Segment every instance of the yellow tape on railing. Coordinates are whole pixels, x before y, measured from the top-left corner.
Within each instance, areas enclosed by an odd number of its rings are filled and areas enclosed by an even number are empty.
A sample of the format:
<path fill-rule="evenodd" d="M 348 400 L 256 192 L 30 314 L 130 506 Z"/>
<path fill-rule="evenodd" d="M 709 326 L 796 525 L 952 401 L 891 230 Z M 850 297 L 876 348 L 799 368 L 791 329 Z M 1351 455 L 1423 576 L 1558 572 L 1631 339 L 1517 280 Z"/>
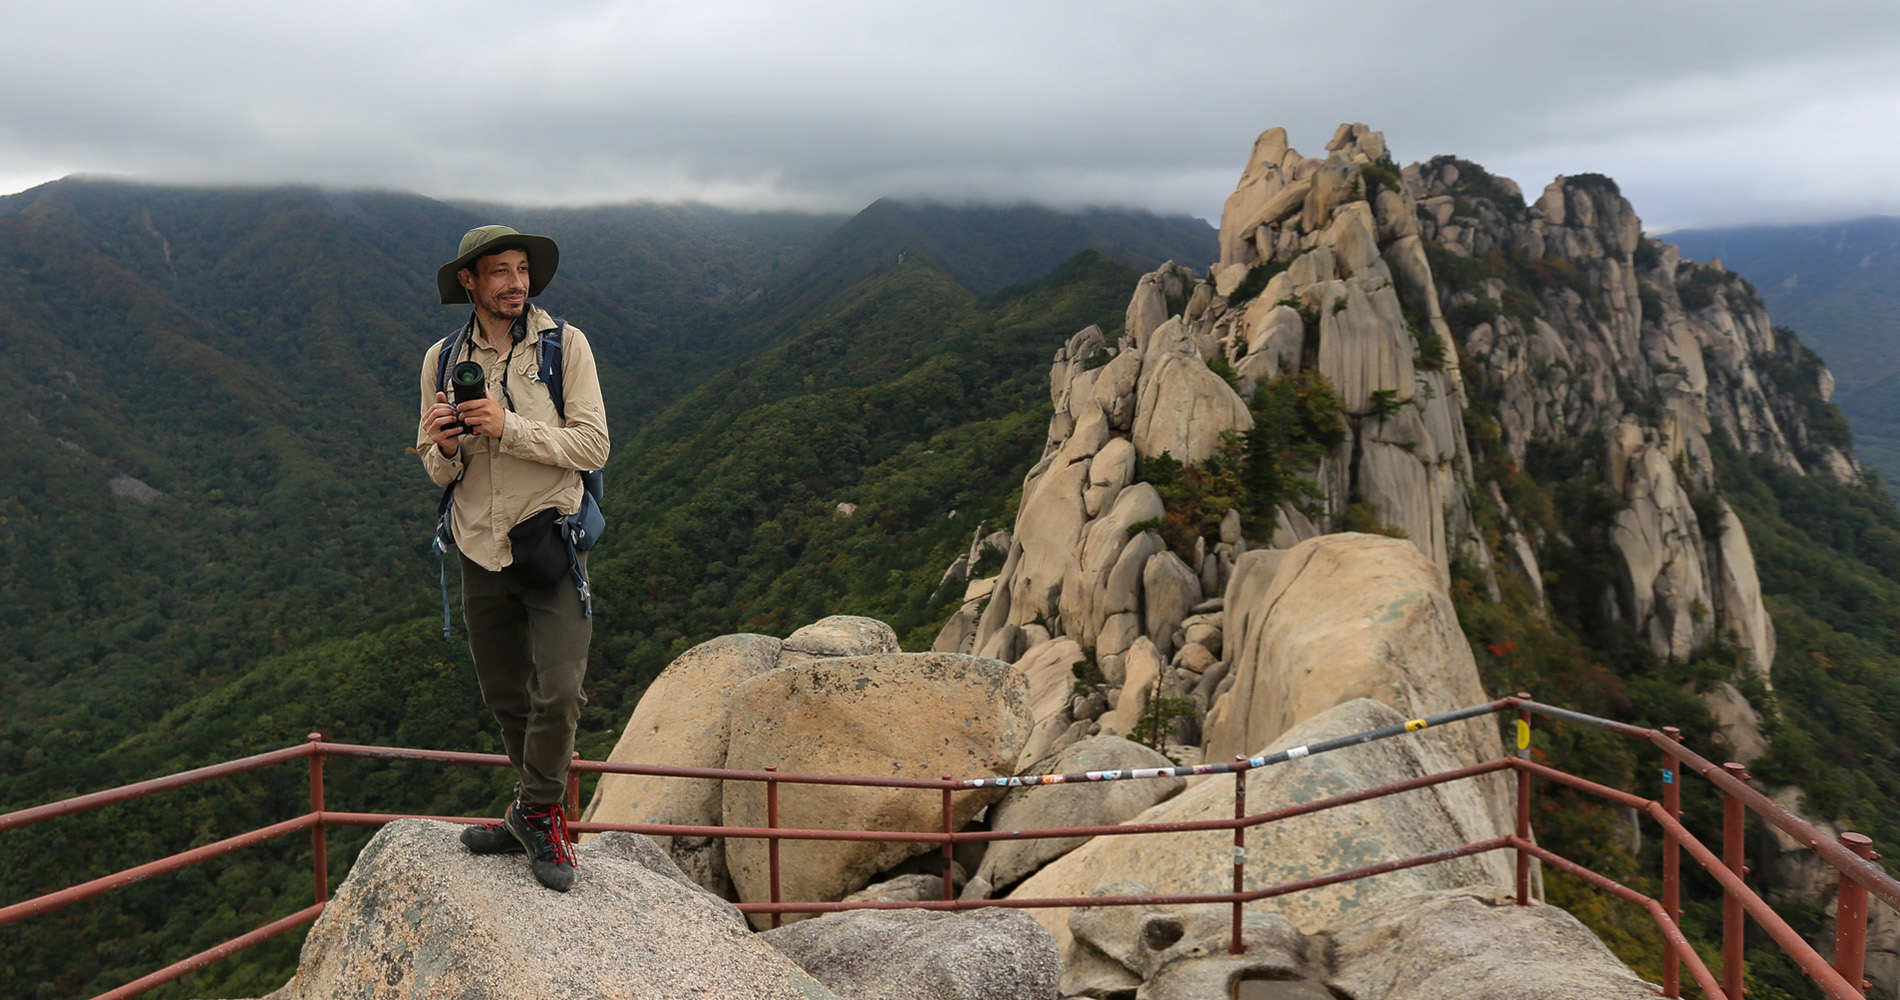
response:
<path fill-rule="evenodd" d="M 1405 723 L 1405 730 L 1408 732 L 1414 732 L 1428 727 L 1429 723 L 1423 719 L 1413 719 Z"/>
<path fill-rule="evenodd" d="M 1531 729 L 1527 720 L 1519 719 L 1516 723 L 1516 730 L 1517 748 L 1521 750 L 1529 748 L 1531 740 Z"/>

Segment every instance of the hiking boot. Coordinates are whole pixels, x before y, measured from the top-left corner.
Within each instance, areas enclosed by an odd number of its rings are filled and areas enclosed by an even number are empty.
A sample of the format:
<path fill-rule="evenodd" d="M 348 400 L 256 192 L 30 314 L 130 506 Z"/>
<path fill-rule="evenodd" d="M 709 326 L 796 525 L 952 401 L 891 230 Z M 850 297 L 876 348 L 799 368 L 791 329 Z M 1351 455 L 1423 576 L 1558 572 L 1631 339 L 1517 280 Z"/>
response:
<path fill-rule="evenodd" d="M 517 853 L 523 851 L 522 845 L 503 822 L 465 826 L 460 835 L 460 842 L 471 852 L 477 854 Z M 511 801 L 507 811 L 510 815 L 519 809 L 519 803 Z"/>
<path fill-rule="evenodd" d="M 536 879 L 547 888 L 562 892 L 568 891 L 574 883 L 577 861 L 568 838 L 568 829 L 563 806 L 557 802 L 509 809 L 504 821 L 505 829 L 513 835 L 530 856 L 531 869 Z"/>

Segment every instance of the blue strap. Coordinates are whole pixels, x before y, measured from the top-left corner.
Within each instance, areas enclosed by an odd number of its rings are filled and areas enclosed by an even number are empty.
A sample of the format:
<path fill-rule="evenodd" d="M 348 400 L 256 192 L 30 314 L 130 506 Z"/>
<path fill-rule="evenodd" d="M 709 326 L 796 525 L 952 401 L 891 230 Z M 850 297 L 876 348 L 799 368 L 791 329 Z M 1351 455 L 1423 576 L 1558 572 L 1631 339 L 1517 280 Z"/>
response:
<path fill-rule="evenodd" d="M 439 543 L 434 546 L 438 558 L 439 578 L 443 601 L 444 614 L 442 630 L 443 638 L 449 638 L 452 634 L 452 623 L 450 613 L 450 605 L 446 577 L 445 555 L 442 547 Z"/>

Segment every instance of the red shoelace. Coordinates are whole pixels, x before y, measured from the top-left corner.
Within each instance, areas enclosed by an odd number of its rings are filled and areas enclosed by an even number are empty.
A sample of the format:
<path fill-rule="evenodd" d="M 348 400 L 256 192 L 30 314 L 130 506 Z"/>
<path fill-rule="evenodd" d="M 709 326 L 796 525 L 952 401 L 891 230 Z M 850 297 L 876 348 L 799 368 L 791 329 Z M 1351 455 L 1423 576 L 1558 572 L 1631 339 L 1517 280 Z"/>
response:
<path fill-rule="evenodd" d="M 523 811 L 523 815 L 530 828 L 550 841 L 550 849 L 557 862 L 577 867 L 579 859 L 571 853 L 568 828 L 563 807 L 558 803 L 532 806 Z"/>

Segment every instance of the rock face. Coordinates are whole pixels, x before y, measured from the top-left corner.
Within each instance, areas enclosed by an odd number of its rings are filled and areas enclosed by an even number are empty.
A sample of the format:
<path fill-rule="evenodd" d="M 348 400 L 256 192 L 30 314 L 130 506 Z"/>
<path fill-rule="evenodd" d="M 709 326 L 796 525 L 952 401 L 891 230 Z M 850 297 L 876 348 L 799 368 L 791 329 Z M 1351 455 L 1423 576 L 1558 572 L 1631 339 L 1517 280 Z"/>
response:
<path fill-rule="evenodd" d="M 1011 789 L 989 812 L 989 827 L 995 830 L 1117 825 L 1185 788 L 1184 778 L 1165 779 L 1111 782 L 1100 786 L 1050 785 Z M 1100 736 L 1078 742 L 1049 758 L 1034 763 L 1028 770 L 1041 774 L 1065 774 L 1100 770 L 1169 767 L 1172 763 L 1157 751 L 1119 738 Z M 993 842 L 986 852 L 976 875 L 998 890 L 1007 889 L 1048 862 L 1087 842 L 1085 838 Z"/>
<path fill-rule="evenodd" d="M 751 677 L 777 668 L 783 645 L 777 638 L 759 635 L 728 635 L 695 646 L 673 662 L 648 687 L 609 758 L 618 762 L 713 768 L 726 767 L 731 695 L 736 687 Z M 718 826 L 722 811 L 722 789 L 719 781 L 627 775 L 604 775 L 582 817 L 590 821 Z M 725 869 L 725 841 L 715 838 L 659 838 L 658 842 L 696 882 L 722 895 L 731 892 Z"/>
<path fill-rule="evenodd" d="M 271 1000 L 373 1000 L 445 995 L 480 1000 L 522 997 L 677 998 L 725 996 L 818 1000 L 837 996 L 750 931 L 735 910 L 687 881 L 651 843 L 641 847 L 628 835 L 605 835 L 580 848 L 580 876 L 570 893 L 549 893 L 535 883 L 520 855 L 472 856 L 459 844 L 455 825 L 403 819 L 387 826 L 367 845 L 306 939 L 297 976 Z"/>
<path fill-rule="evenodd" d="M 1639 1000 L 1656 996 L 1658 989 L 1633 975 L 1576 919 L 1555 906 L 1517 907 L 1511 899 L 1459 889 L 1400 899 L 1330 933 L 1328 951 L 1336 968 L 1327 984 L 1356 1000 L 1431 1000 L 1452 996 L 1474 1000 Z"/>
<path fill-rule="evenodd" d="M 1488 702 L 1457 616 L 1430 563 L 1411 544 L 1386 537 L 1346 533 L 1310 539 L 1282 555 L 1250 552 L 1243 556 L 1228 590 L 1226 641 L 1233 685 L 1209 711 L 1205 735 L 1210 759 L 1226 760 L 1254 752 L 1303 720 L 1354 698 L 1373 698 L 1411 719 Z M 1502 756 L 1495 723 L 1487 719 L 1455 724 L 1440 735 L 1461 763 L 1476 763 Z M 1499 786 L 1491 794 L 1501 807 L 1509 798 Z"/>
<path fill-rule="evenodd" d="M 1504 835 L 1511 826 L 1499 823 L 1481 793 L 1461 781 L 1300 817 L 1250 832 L 1246 887 L 1259 888 Z M 1138 877 L 1160 893 L 1214 893 L 1232 890 L 1231 833 L 1218 831 L 1098 838 L 1049 864 L 1019 887 L 1014 896 L 1083 896 L 1121 878 Z M 1459 766 L 1458 759 L 1426 731 L 1247 773 L 1247 808 L 1255 812 L 1328 797 Z M 1281 914 L 1305 934 L 1323 930 L 1402 897 L 1439 889 L 1479 887 L 1502 894 L 1513 881 L 1508 857 L 1495 852 L 1248 904 L 1248 911 Z M 1298 725 L 1260 751 L 1269 752 L 1401 722 L 1404 717 L 1379 702 L 1361 699 L 1344 703 Z M 1174 822 L 1232 817 L 1233 779 L 1216 777 L 1138 815 L 1132 822 Z M 1073 952 L 1068 924 L 1055 911 L 1033 911 L 1058 939 L 1069 961 Z"/>
<path fill-rule="evenodd" d="M 839 995 L 854 1000 L 1054 1000 L 1061 962 L 1053 940 L 1036 921 L 1017 910 L 979 909 L 958 914 L 917 910 L 864 910 L 835 913 L 761 933 L 760 937 Z"/>
<path fill-rule="evenodd" d="M 717 768 L 726 766 L 732 694 L 748 678 L 789 665 L 817 659 L 898 652 L 895 632 L 885 623 L 857 616 L 831 616 L 801 628 L 783 641 L 768 636 L 745 634 L 723 636 L 693 647 L 668 666 L 646 690 L 608 760 L 627 763 Z M 724 794 L 719 781 L 628 775 L 605 775 L 582 817 L 597 822 L 720 826 Z M 695 882 L 723 896 L 733 893 L 725 862 L 725 841 L 717 838 L 662 838 L 657 841 Z"/>
<path fill-rule="evenodd" d="M 727 762 L 734 769 L 778 768 L 787 773 L 969 778 L 1011 775 L 1030 730 L 1027 683 L 1005 663 L 959 654 L 897 654 L 804 661 L 752 677 L 733 692 Z M 779 792 L 781 827 L 936 831 L 941 828 L 940 800 L 936 792 L 908 789 L 784 784 Z M 829 843 L 793 840 L 780 843 L 783 900 L 834 900 L 869 883 L 874 875 L 923 850 L 925 846 L 874 842 Z M 729 871 L 741 901 L 769 900 L 767 844 L 756 840 L 731 840 L 726 847 Z M 726 782 L 723 800 L 723 826 L 767 826 L 765 788 L 757 782 Z M 957 793 L 952 812 L 959 828 L 1002 794 L 998 788 Z"/>

